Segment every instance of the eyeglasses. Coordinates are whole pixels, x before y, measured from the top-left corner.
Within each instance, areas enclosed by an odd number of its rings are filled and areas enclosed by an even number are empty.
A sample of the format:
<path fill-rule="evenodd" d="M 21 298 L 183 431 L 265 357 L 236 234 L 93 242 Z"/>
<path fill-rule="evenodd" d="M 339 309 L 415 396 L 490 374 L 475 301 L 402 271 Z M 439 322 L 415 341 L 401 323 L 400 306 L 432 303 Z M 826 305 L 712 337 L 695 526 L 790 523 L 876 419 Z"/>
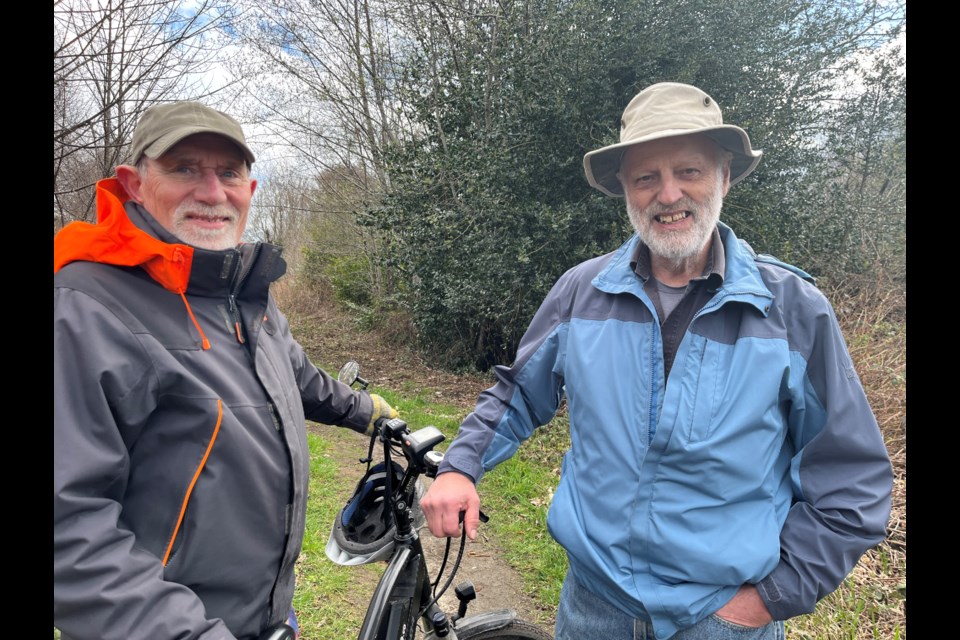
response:
<path fill-rule="evenodd" d="M 246 171 L 234 168 L 202 166 L 198 164 L 183 163 L 166 166 L 159 163 L 155 170 L 172 180 L 185 185 L 199 185 L 208 180 L 208 174 L 213 173 L 223 187 L 239 187 L 249 184 L 250 178 Z"/>

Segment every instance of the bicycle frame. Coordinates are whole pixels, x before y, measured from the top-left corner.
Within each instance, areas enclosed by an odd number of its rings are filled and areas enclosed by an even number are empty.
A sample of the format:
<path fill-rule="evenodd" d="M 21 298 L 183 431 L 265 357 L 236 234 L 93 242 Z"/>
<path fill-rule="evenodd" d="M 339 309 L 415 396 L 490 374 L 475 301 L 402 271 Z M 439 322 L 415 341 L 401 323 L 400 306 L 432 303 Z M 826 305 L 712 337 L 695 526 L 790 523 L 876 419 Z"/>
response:
<path fill-rule="evenodd" d="M 408 640 L 414 637 L 421 605 L 430 599 L 430 585 L 422 549 L 418 538 L 412 545 L 396 548 L 376 588 L 359 634 L 358 640 L 376 640 L 383 638 Z M 435 602 L 423 618 L 429 628 L 425 630 L 425 639 L 435 638 L 432 623 L 432 614 L 441 611 Z M 451 640 L 457 638 L 452 631 L 445 637 Z"/>
<path fill-rule="evenodd" d="M 446 438 L 436 427 L 425 427 L 412 433 L 401 419 L 378 421 L 365 462 L 370 466 L 376 438 L 383 444 L 383 461 L 388 469 L 392 466 L 391 454 L 392 448 L 399 445 L 407 464 L 399 486 L 392 486 L 395 481 L 391 472 L 384 475 L 384 509 L 393 514 L 395 527 L 394 546 L 386 567 L 372 596 L 357 640 L 414 640 L 420 624 L 423 631 L 422 640 L 459 640 L 458 633 L 466 640 L 504 630 L 503 638 L 543 638 L 542 632 L 533 633 L 528 624 L 518 619 L 515 611 L 508 609 L 489 611 L 467 618 L 466 613 L 468 602 L 476 597 L 470 584 L 466 583 L 456 589 L 460 605 L 456 614 L 449 617 L 438 605 L 439 598 L 450 585 L 459 567 L 466 539 L 465 532 L 461 537 L 460 550 L 444 585 L 437 591 L 450 551 L 449 542 L 435 583 L 431 583 L 421 541 L 413 514 L 418 501 L 418 479 L 420 475 L 435 477 L 442 455 L 433 448 Z M 366 386 L 366 382 L 359 378 L 357 365 L 351 361 L 341 369 L 339 379 L 349 385 L 356 381 Z M 481 519 L 486 522 L 486 516 L 481 513 Z M 516 631 L 519 624 L 525 628 Z"/>
<path fill-rule="evenodd" d="M 419 534 L 411 521 L 409 508 L 415 499 L 417 477 L 421 474 L 417 463 L 422 463 L 422 456 L 417 455 L 418 451 L 409 451 L 409 444 L 403 447 L 409 464 L 400 487 L 386 491 L 387 507 L 393 511 L 396 522 L 395 548 L 370 602 L 359 636 L 357 640 L 376 640 L 384 638 L 403 640 L 413 640 L 422 604 L 431 600 L 431 587 Z M 433 638 L 432 615 L 441 611 L 433 602 L 423 618 L 428 627 L 426 638 Z M 385 464 L 390 465 L 390 438 L 396 434 L 388 429 L 383 435 Z M 457 636 L 448 634 L 444 637 L 454 640 Z M 426 448 L 432 449 L 432 444 Z"/>

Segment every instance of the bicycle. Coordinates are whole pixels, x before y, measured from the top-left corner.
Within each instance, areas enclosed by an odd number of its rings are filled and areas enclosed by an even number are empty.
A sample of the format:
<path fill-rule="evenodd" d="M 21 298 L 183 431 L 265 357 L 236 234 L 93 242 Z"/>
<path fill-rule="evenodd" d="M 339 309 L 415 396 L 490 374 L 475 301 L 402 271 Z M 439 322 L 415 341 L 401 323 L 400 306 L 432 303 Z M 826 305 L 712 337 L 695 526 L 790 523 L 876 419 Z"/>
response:
<path fill-rule="evenodd" d="M 435 426 L 428 426 L 411 432 L 402 419 L 379 420 L 371 437 L 367 456 L 360 461 L 368 466 L 353 495 L 337 515 L 327 547 L 327 557 L 340 564 L 355 565 L 384 560 L 388 564 L 373 594 L 358 636 L 358 640 L 438 640 L 552 640 L 552 636 L 537 626 L 521 619 L 511 609 L 499 609 L 466 616 L 468 604 L 477 597 L 474 586 L 467 581 L 454 588 L 459 604 L 456 614 L 448 615 L 437 603 L 451 584 L 459 568 L 466 540 L 465 531 L 461 534 L 459 550 L 445 582 L 439 586 L 450 556 L 451 538 L 447 538 L 443 559 L 436 578 L 431 582 L 418 530 L 423 523 L 423 515 L 419 508 L 419 498 L 422 493 L 421 475 L 434 479 L 443 454 L 434 448 L 446 438 Z M 365 390 L 369 382 L 360 377 L 358 364 L 351 360 L 341 368 L 337 379 L 349 385 L 359 384 Z M 373 452 L 378 441 L 383 446 L 383 461 L 373 465 Z M 402 454 L 406 467 L 395 461 Z"/>

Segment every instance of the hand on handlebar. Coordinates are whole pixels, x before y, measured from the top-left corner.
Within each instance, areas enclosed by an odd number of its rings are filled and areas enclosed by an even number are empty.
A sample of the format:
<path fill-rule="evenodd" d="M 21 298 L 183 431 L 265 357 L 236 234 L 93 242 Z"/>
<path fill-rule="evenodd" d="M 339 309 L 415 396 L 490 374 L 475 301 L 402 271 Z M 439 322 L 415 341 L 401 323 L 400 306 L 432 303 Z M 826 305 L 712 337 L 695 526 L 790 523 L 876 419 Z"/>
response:
<path fill-rule="evenodd" d="M 475 541 L 480 520 L 480 500 L 472 479 L 465 475 L 457 472 L 446 472 L 437 477 L 421 500 L 421 506 L 431 532 L 435 537 L 452 537 L 460 535 L 460 514 L 463 513 L 463 525 L 469 538 Z"/>
<path fill-rule="evenodd" d="M 382 419 L 393 419 L 399 416 L 398 412 L 393 408 L 380 396 L 376 394 L 369 394 L 373 404 L 373 411 L 366 431 L 366 435 L 372 435 L 374 431 L 374 427 L 378 420 Z"/>

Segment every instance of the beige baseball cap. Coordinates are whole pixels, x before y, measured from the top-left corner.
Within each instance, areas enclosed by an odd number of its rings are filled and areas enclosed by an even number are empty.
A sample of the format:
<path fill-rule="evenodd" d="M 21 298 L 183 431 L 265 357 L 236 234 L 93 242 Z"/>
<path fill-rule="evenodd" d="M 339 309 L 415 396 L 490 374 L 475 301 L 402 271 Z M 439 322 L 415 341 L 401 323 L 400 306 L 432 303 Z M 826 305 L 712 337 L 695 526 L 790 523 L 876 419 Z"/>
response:
<path fill-rule="evenodd" d="M 255 156 L 247 145 L 243 131 L 239 123 L 229 115 L 197 102 L 183 101 L 152 106 L 146 110 L 134 130 L 130 153 L 130 164 L 136 164 L 143 155 L 156 160 L 177 143 L 190 135 L 201 133 L 212 133 L 226 137 L 241 149 L 249 166 L 255 161 Z"/>
<path fill-rule="evenodd" d="M 651 85 L 635 96 L 625 108 L 621 121 L 620 142 L 587 153 L 583 160 L 586 176 L 590 185 L 610 196 L 623 197 L 622 186 L 617 176 L 623 154 L 628 147 L 661 138 L 700 133 L 709 137 L 731 153 L 730 186 L 745 178 L 759 163 L 762 151 L 752 149 L 747 132 L 736 126 L 723 124 L 721 109 L 708 94 L 691 85 L 665 82 Z"/>

